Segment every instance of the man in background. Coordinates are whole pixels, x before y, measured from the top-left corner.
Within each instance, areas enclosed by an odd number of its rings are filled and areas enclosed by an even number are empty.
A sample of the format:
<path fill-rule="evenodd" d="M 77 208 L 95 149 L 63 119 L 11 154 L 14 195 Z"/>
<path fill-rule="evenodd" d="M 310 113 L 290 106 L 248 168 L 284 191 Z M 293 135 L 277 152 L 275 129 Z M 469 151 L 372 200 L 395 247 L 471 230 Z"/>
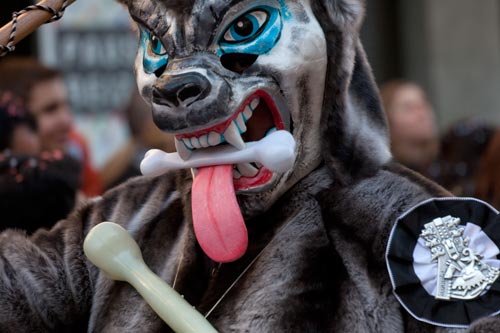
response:
<path fill-rule="evenodd" d="M 406 81 L 391 81 L 382 86 L 381 93 L 384 108 L 388 118 L 391 140 L 391 149 L 394 157 L 397 161 L 410 168 L 425 175 L 428 175 L 428 171 L 439 152 L 439 135 L 436 123 L 434 112 L 423 89 L 414 83 Z"/>
<path fill-rule="evenodd" d="M 2 214 L 0 221 L 0 231 L 11 228 L 19 229 L 29 234 L 33 233 L 42 228 L 49 228 L 62 219 L 74 208 L 80 180 L 80 164 L 72 158 L 65 156 L 58 150 L 41 152 L 37 125 L 32 113 L 25 106 L 21 98 L 8 91 L 0 91 L 0 210 Z"/>

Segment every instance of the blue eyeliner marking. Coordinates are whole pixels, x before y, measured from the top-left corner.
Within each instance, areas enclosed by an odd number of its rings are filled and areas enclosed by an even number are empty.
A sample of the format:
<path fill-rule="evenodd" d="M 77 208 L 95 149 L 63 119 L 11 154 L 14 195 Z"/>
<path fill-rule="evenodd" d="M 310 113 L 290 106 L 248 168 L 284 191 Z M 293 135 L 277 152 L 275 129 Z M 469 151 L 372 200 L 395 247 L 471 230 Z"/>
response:
<path fill-rule="evenodd" d="M 158 54 L 164 51 L 162 44 L 158 41 L 155 48 L 153 50 L 152 43 L 152 36 L 150 32 L 146 30 L 141 28 L 141 45 L 143 53 L 143 63 L 144 71 L 149 74 L 153 73 L 168 63 L 168 55 L 165 51 L 165 54 Z M 151 50 L 151 55 L 149 50 Z"/>

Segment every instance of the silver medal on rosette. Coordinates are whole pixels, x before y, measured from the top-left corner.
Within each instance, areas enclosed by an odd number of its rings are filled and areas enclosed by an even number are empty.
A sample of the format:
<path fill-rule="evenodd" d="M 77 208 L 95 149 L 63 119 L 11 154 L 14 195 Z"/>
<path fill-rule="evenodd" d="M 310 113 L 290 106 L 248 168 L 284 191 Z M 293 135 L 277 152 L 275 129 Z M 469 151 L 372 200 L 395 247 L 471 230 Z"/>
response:
<path fill-rule="evenodd" d="M 475 320 L 500 313 L 500 216 L 497 210 L 486 203 L 473 198 L 434 198 L 421 203 L 407 211 L 396 221 L 389 239 L 386 255 L 387 264 L 395 296 L 405 309 L 416 319 L 438 326 L 447 327 L 466 328 Z"/>

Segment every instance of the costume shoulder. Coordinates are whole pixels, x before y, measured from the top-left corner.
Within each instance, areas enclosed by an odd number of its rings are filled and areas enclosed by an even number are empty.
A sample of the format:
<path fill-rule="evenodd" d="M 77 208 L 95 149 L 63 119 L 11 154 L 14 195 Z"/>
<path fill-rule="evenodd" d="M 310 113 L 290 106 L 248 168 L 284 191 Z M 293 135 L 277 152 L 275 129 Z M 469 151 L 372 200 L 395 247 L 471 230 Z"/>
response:
<path fill-rule="evenodd" d="M 97 269 L 89 263 L 83 252 L 82 246 L 85 236 L 94 225 L 107 220 L 111 220 L 122 225 L 130 231 L 151 219 L 170 203 L 180 197 L 175 190 L 175 175 L 164 175 L 156 178 L 142 177 L 134 179 L 96 199 L 81 206 L 66 219 L 59 222 L 50 230 L 41 229 L 28 237 L 24 231 L 9 229 L 0 234 L 0 299 L 2 300 L 0 308 L 0 332 L 52 332 L 73 329 L 86 331 L 89 318 L 92 299 L 94 292 L 94 283 L 99 273 Z"/>
<path fill-rule="evenodd" d="M 385 250 L 391 229 L 399 216 L 412 207 L 429 198 L 436 197 L 451 196 L 448 192 L 439 186 L 416 173 L 394 162 L 390 162 L 371 175 L 353 181 L 347 185 L 335 184 L 328 190 L 321 193 L 320 200 L 324 213 L 326 226 L 330 233 L 335 232 L 346 232 L 371 249 L 373 260 L 383 261 Z"/>

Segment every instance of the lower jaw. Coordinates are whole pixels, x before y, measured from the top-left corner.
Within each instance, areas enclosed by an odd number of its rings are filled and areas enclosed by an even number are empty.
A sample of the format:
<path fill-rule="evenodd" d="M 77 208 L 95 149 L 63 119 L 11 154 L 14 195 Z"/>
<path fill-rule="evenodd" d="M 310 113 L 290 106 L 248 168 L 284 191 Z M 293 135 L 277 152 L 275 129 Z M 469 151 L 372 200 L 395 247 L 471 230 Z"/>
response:
<path fill-rule="evenodd" d="M 264 186 L 270 182 L 273 177 L 273 172 L 264 167 L 261 167 L 257 175 L 251 178 L 247 177 L 242 177 L 238 179 L 233 179 L 235 191 L 245 191 L 255 189 L 258 187 Z"/>

